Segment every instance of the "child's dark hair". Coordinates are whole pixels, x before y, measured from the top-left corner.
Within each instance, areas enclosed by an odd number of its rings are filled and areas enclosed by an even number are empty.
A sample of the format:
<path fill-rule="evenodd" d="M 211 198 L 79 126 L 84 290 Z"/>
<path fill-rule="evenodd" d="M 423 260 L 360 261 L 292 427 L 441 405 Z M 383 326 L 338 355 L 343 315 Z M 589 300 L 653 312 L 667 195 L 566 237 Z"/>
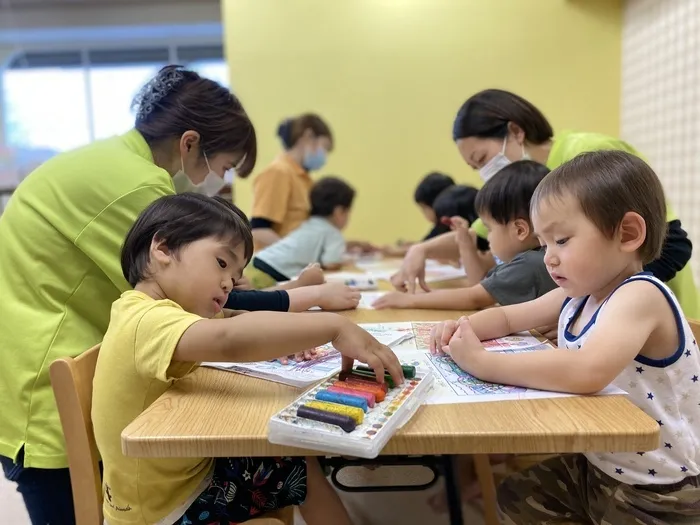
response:
<path fill-rule="evenodd" d="M 278 125 L 277 135 L 281 140 L 285 149 L 290 149 L 295 146 L 306 130 L 311 130 L 315 137 L 327 137 L 331 143 L 331 148 L 333 145 L 333 136 L 329 125 L 318 115 L 311 113 L 307 113 L 296 117 L 286 119 Z"/>
<path fill-rule="evenodd" d="M 552 138 L 553 134 L 552 127 L 540 110 L 527 100 L 513 93 L 497 89 L 488 89 L 472 95 L 461 107 L 453 124 L 453 140 L 471 137 L 486 138 L 498 138 L 503 139 L 508 133 L 508 123 L 512 122 L 522 129 L 528 142 L 535 144 L 541 144 Z"/>
<path fill-rule="evenodd" d="M 514 162 L 503 168 L 484 184 L 477 195 L 475 205 L 478 215 L 487 215 L 500 224 L 506 224 L 517 219 L 524 219 L 530 223 L 530 203 L 536 188 L 550 171 L 546 166 L 531 160 L 523 160 Z"/>
<path fill-rule="evenodd" d="M 351 208 L 355 195 L 355 190 L 340 178 L 329 176 L 320 179 L 314 184 L 310 193 L 311 209 L 310 216 L 328 217 L 332 215 L 337 206 L 347 209 Z"/>
<path fill-rule="evenodd" d="M 237 176 L 244 178 L 253 170 L 257 155 L 257 143 L 254 127 L 238 99 L 229 90 L 212 80 L 202 77 L 195 72 L 176 65 L 170 65 L 161 69 L 157 75 L 144 86 L 132 102 L 132 108 L 136 112 L 135 127 L 151 147 L 167 139 L 178 138 L 188 130 L 199 132 L 201 151 L 211 157 L 219 152 L 236 153 L 240 152 L 244 154 L 243 162 L 237 168 Z"/>
<path fill-rule="evenodd" d="M 454 180 L 448 175 L 438 172 L 431 172 L 423 178 L 416 188 L 414 195 L 414 200 L 416 204 L 422 204 L 432 208 L 435 201 L 442 191 L 455 184 Z"/>
<path fill-rule="evenodd" d="M 635 155 L 621 151 L 606 150 L 581 154 L 553 170 L 542 182 L 534 194 L 531 205 L 533 213 L 543 202 L 570 196 L 575 199 L 584 214 L 606 237 L 611 238 L 615 235 L 626 213 L 635 212 L 643 218 L 646 224 L 646 237 L 638 252 L 644 265 L 660 257 L 667 230 L 665 197 L 661 182 L 651 167 Z"/>
<path fill-rule="evenodd" d="M 443 217 L 448 217 L 459 216 L 467 220 L 470 224 L 475 221 L 478 217 L 475 206 L 475 200 L 478 193 L 477 189 L 471 186 L 463 185 L 452 185 L 441 192 L 434 202 L 432 206 L 438 221 Z"/>
<path fill-rule="evenodd" d="M 169 250 L 175 252 L 189 244 L 207 237 L 213 237 L 229 240 L 233 245 L 244 244 L 246 263 L 251 260 L 253 252 L 253 240 L 249 222 L 244 213 L 229 201 L 219 197 L 209 197 L 194 193 L 163 196 L 149 205 L 139 216 L 127 235 L 122 248 L 121 261 L 123 275 L 132 287 L 147 278 L 150 259 L 150 248 L 154 238 L 166 245 Z"/>

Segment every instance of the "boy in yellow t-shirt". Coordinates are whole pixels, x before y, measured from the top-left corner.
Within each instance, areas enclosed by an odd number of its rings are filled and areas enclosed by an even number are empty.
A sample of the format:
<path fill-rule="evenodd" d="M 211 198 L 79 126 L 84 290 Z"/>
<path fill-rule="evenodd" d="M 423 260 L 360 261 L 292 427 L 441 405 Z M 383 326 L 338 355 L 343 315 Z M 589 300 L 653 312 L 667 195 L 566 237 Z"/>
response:
<path fill-rule="evenodd" d="M 121 260 L 123 274 L 135 290 L 127 291 L 113 304 L 109 327 L 104 338 L 95 373 L 92 415 L 96 440 L 104 465 L 103 485 L 105 522 L 109 525 L 150 525 L 239 523 L 265 512 L 297 504 L 308 525 L 350 524 L 347 514 L 316 461 L 302 458 L 128 458 L 121 453 L 120 432 L 175 381 L 191 373 L 199 361 L 257 361 L 290 355 L 331 341 L 343 355 L 343 363 L 348 368 L 355 358 L 372 366 L 381 382 L 385 368 L 400 382 L 403 376 L 396 355 L 351 321 L 331 313 L 300 314 L 257 311 L 236 316 L 222 310 L 228 295 L 252 255 L 253 245 L 249 222 L 236 207 L 222 199 L 186 193 L 163 197 L 152 204 L 139 217 L 125 239 Z"/>

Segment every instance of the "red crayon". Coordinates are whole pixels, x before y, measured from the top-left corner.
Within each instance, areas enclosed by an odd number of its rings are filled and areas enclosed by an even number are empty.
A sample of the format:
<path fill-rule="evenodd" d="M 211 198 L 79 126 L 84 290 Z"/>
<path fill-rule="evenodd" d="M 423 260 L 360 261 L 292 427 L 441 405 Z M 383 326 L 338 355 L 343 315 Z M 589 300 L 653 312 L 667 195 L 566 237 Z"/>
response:
<path fill-rule="evenodd" d="M 375 404 L 375 397 L 373 393 L 357 390 L 353 390 L 334 385 L 327 388 L 328 391 L 348 395 L 350 395 L 362 398 L 366 400 L 368 407 L 372 408 Z"/>
<path fill-rule="evenodd" d="M 374 384 L 364 381 L 361 382 L 350 379 L 349 381 L 338 381 L 333 385 L 336 386 L 353 390 L 358 390 L 372 393 L 374 395 L 377 402 L 381 402 L 386 398 L 386 394 L 379 384 Z"/>

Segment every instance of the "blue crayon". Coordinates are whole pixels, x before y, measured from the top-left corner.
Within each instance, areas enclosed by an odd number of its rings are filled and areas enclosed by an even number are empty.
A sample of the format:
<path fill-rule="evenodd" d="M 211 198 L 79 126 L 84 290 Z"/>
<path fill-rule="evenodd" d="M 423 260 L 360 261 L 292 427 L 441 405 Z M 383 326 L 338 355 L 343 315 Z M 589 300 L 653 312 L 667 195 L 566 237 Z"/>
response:
<path fill-rule="evenodd" d="M 326 390 L 322 390 L 316 393 L 315 397 L 317 400 L 335 403 L 360 408 L 366 413 L 368 410 L 367 400 L 361 397 L 333 392 Z"/>

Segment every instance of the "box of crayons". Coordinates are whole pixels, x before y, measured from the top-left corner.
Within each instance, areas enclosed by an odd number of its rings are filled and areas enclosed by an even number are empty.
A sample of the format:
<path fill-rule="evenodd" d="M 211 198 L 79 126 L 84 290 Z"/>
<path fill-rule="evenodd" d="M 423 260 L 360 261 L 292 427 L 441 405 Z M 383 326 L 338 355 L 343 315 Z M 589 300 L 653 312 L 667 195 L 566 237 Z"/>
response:
<path fill-rule="evenodd" d="M 402 385 L 396 385 L 387 373 L 383 384 L 377 382 L 373 370 L 360 365 L 349 372 L 342 372 L 322 382 L 306 392 L 288 406 L 272 417 L 269 424 L 269 441 L 274 444 L 295 446 L 343 455 L 372 459 L 378 455 L 394 433 L 410 419 L 426 398 L 434 380 L 432 371 L 427 368 L 403 365 L 405 379 Z"/>

